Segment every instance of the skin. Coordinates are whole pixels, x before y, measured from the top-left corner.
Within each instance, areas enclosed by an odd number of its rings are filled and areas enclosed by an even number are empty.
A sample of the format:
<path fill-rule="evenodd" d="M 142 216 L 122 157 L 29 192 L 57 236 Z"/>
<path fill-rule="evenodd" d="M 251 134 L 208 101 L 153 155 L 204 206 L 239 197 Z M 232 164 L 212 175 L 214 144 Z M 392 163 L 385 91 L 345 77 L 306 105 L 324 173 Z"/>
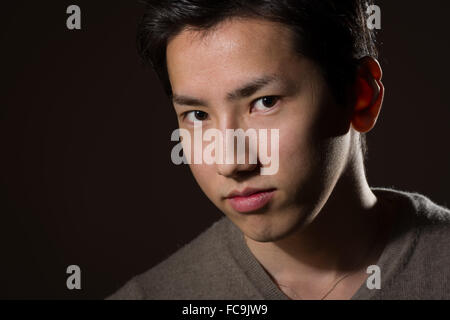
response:
<path fill-rule="evenodd" d="M 208 197 L 243 233 L 248 247 L 266 271 L 289 298 L 319 299 L 327 292 L 333 282 L 347 272 L 354 272 L 338 284 L 327 299 L 349 299 L 363 283 L 367 276 L 364 266 L 376 263 L 381 252 L 390 223 L 387 214 L 390 208 L 373 194 L 367 182 L 358 140 L 360 132 L 368 132 L 374 127 L 382 104 L 384 88 L 381 82 L 382 72 L 377 61 L 368 57 L 361 59 L 357 82 L 350 92 L 351 102 L 346 106 L 338 105 L 316 64 L 293 50 L 290 31 L 283 25 L 264 20 L 234 18 L 220 24 L 208 32 L 186 29 L 171 39 L 167 47 L 167 66 L 174 96 L 173 102 L 180 126 L 192 132 L 197 109 L 204 129 L 215 128 L 225 132 L 225 129 L 280 129 L 279 151 L 280 159 L 279 170 L 275 175 L 263 176 L 259 174 L 260 164 L 190 164 L 193 175 L 201 188 Z M 275 188 L 274 196 L 268 205 L 255 212 L 243 214 L 234 210 L 226 198 L 233 189 L 240 191 L 247 187 L 266 189 Z M 272 79 L 265 86 L 229 100 L 229 94 L 257 79 L 268 77 Z M 266 100 L 261 98 L 273 96 L 278 98 Z"/>

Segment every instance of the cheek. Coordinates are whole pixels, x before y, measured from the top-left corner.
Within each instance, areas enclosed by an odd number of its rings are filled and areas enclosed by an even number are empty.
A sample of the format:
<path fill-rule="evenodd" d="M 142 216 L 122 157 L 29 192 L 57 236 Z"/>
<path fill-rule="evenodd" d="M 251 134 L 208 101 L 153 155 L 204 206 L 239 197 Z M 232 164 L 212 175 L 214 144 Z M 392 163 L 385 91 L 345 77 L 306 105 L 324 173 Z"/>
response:
<path fill-rule="evenodd" d="M 280 165 L 278 178 L 280 183 L 286 187 L 287 197 L 294 197 L 300 201 L 305 202 L 314 202 L 333 185 L 345 159 L 345 152 L 348 143 L 346 135 L 338 137 L 323 137 L 316 128 L 318 123 L 315 119 L 308 119 L 305 117 L 293 117 L 286 121 L 284 126 L 280 130 Z"/>
<path fill-rule="evenodd" d="M 282 128 L 280 128 L 279 150 L 280 156 L 280 171 L 287 175 L 292 175 L 296 176 L 302 172 L 308 171 L 314 161 L 316 152 L 315 149 L 316 144 L 311 134 L 310 126 L 303 119 L 295 118 L 297 119 L 291 118 L 290 120 L 286 121 Z"/>
<path fill-rule="evenodd" d="M 216 190 L 217 178 L 217 174 L 215 170 L 213 165 L 199 164 L 189 164 L 190 168 L 193 175 L 200 187 L 206 195 L 210 198 L 214 195 L 213 191 Z"/>
<path fill-rule="evenodd" d="M 280 165 L 278 177 L 280 183 L 285 189 L 287 199 L 292 199 L 287 202 L 293 201 L 294 198 L 298 200 L 298 194 L 302 194 L 302 200 L 304 200 L 305 194 L 305 190 L 311 190 L 311 186 L 317 181 L 314 178 L 315 167 L 314 154 L 315 154 L 314 145 L 309 143 L 309 139 L 304 135 L 300 134 L 301 130 L 297 129 L 298 130 L 286 130 L 280 131 Z"/>

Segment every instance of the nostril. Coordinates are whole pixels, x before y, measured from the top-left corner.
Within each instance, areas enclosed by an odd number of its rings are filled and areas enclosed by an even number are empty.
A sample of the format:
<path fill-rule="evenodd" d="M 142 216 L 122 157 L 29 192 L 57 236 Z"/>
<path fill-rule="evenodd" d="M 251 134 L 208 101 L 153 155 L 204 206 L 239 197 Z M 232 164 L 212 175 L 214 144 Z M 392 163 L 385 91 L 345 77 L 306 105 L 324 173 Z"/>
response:
<path fill-rule="evenodd" d="M 232 178 L 238 180 L 245 179 L 249 177 L 254 176 L 259 174 L 259 163 L 255 163 L 257 164 L 229 164 L 217 165 L 218 169 L 218 174 L 227 177 Z"/>

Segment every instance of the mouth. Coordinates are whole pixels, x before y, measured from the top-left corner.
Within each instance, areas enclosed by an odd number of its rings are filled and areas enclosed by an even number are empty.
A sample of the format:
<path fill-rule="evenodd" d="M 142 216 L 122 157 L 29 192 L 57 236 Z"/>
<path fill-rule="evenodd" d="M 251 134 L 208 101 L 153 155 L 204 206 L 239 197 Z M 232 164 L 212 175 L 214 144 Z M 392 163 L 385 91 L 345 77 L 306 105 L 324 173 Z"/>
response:
<path fill-rule="evenodd" d="M 233 209 L 237 211 L 242 213 L 255 211 L 262 208 L 268 204 L 272 198 L 275 192 L 275 189 L 251 189 L 249 188 L 242 191 L 234 191 L 229 194 L 226 198 L 229 203 Z"/>

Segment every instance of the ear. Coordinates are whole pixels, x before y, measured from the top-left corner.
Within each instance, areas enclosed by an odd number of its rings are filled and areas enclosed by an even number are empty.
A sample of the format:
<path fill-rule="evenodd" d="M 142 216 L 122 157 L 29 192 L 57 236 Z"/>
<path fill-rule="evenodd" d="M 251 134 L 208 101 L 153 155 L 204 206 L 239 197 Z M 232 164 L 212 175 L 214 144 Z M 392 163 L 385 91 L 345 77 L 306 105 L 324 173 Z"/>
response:
<path fill-rule="evenodd" d="M 351 122 L 354 129 L 359 132 L 365 133 L 373 129 L 379 116 L 384 97 L 384 86 L 381 81 L 382 77 L 382 70 L 380 64 L 376 59 L 368 56 L 360 59 L 357 73 L 357 77 L 354 86 L 354 92 L 355 96 L 354 103 L 352 110 Z"/>

